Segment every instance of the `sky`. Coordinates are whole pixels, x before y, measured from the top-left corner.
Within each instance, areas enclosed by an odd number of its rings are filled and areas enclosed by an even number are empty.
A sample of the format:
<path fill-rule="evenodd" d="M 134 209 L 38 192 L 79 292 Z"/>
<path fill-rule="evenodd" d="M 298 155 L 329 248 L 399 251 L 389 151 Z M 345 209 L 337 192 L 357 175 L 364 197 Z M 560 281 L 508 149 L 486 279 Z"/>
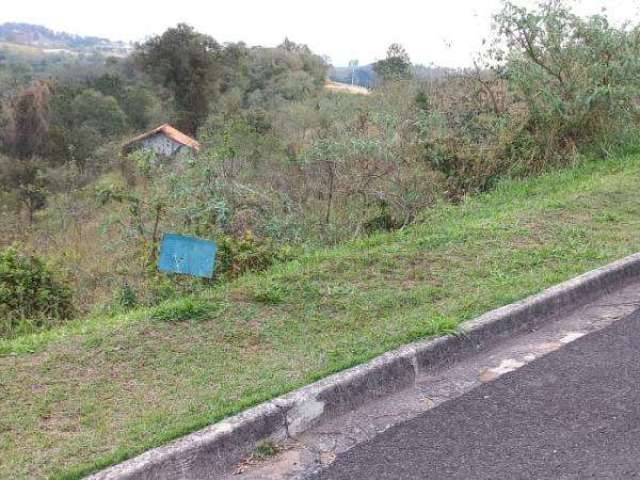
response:
<path fill-rule="evenodd" d="M 114 40 L 141 41 L 180 22 L 191 24 L 198 30 L 212 36 L 221 43 L 243 41 L 249 45 L 276 46 L 286 37 L 296 42 L 307 44 L 315 52 L 329 57 L 335 66 L 346 65 L 352 59 L 357 59 L 363 65 L 384 57 L 388 45 L 396 41 L 405 47 L 414 63 L 455 67 L 471 65 L 474 54 L 481 48 L 483 39 L 489 35 L 492 15 L 500 9 L 501 0 L 335 0 L 310 1 L 298 0 L 100 0 L 0 0 L 0 22 L 24 22 L 40 24 L 57 31 L 110 38 Z M 574 0 L 575 10 L 582 15 L 597 13 L 605 8 L 614 22 L 639 21 L 640 0 Z M 516 0 L 517 4 L 533 5 L 536 0 Z"/>

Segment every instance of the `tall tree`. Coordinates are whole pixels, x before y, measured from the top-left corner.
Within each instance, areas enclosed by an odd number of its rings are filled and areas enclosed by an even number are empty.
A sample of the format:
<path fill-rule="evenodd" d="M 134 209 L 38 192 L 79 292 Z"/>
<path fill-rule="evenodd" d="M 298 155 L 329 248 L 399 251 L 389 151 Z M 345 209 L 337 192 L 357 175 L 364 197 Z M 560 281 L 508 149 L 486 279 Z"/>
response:
<path fill-rule="evenodd" d="M 385 59 L 375 62 L 373 66 L 375 72 L 384 80 L 395 80 L 409 77 L 411 74 L 411 62 L 408 54 L 402 45 L 394 43 L 389 46 Z"/>
<path fill-rule="evenodd" d="M 11 104 L 10 113 L 11 119 L 5 132 L 5 142 L 10 154 L 22 159 L 28 159 L 41 153 L 46 144 L 49 127 L 49 103 L 51 92 L 49 85 L 44 82 L 40 82 L 35 85 L 26 89 L 17 96 Z"/>
<path fill-rule="evenodd" d="M 37 156 L 46 151 L 50 122 L 50 104 L 51 90 L 49 84 L 44 82 L 40 82 L 19 93 L 10 104 L 7 121 L 4 127 L 2 147 L 9 156 L 0 156 L 0 189 L 14 192 L 17 198 L 27 210 L 29 223 L 33 222 L 35 212 L 45 206 L 46 200 L 46 179 L 43 174 L 46 164 Z"/>
<path fill-rule="evenodd" d="M 195 31 L 190 25 L 180 24 L 174 28 L 170 28 L 161 35 L 157 36 L 138 46 L 135 56 L 136 63 L 144 69 L 159 83 L 172 92 L 176 108 L 177 126 L 190 134 L 195 134 L 208 115 L 211 102 L 217 97 L 222 74 L 221 47 L 212 37 Z"/>

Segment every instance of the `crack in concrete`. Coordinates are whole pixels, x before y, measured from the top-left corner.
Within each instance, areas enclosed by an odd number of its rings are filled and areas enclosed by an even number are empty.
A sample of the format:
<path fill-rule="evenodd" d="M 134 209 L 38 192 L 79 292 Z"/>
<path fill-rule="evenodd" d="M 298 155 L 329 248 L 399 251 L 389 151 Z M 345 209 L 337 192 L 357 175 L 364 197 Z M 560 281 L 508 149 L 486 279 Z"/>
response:
<path fill-rule="evenodd" d="M 272 402 L 273 405 L 279 410 L 283 417 L 283 426 L 284 428 L 285 440 L 294 438 L 290 435 L 289 431 L 288 412 L 289 409 L 285 407 L 280 405 L 276 402 Z"/>

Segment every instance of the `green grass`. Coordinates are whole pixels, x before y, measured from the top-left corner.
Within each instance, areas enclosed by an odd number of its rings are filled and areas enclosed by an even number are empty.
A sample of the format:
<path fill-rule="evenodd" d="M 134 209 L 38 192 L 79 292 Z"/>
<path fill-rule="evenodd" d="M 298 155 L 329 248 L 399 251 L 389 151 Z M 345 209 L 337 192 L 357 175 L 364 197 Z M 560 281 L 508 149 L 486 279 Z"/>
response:
<path fill-rule="evenodd" d="M 260 274 L 246 276 L 233 283 L 213 289 L 208 293 L 121 316 L 88 318 L 41 334 L 0 341 L 0 478 L 76 478 L 154 447 L 267 399 L 369 359 L 406 342 L 454 330 L 461 322 L 640 249 L 639 156 L 630 156 L 546 175 L 532 180 L 503 182 L 496 190 L 456 206 L 442 205 L 426 212 L 419 225 L 393 234 L 379 235 L 333 249 L 322 250 Z"/>
<path fill-rule="evenodd" d="M 253 458 L 261 460 L 272 457 L 278 453 L 278 447 L 271 441 L 264 441 L 259 443 L 256 448 L 253 454 Z"/>

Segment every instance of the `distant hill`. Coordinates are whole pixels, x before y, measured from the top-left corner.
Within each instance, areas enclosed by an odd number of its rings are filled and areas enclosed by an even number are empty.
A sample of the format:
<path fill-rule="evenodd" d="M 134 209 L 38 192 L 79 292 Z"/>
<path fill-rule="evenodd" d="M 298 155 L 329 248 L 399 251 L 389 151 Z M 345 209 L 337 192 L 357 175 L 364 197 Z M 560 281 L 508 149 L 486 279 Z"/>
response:
<path fill-rule="evenodd" d="M 36 47 L 45 52 L 54 52 L 67 51 L 75 53 L 86 52 L 99 52 L 116 55 L 125 55 L 130 49 L 130 45 L 121 41 L 112 41 L 105 38 L 90 36 L 83 36 L 62 32 L 57 32 L 43 26 L 25 23 L 8 23 L 0 24 L 0 42 L 10 44 Z"/>

